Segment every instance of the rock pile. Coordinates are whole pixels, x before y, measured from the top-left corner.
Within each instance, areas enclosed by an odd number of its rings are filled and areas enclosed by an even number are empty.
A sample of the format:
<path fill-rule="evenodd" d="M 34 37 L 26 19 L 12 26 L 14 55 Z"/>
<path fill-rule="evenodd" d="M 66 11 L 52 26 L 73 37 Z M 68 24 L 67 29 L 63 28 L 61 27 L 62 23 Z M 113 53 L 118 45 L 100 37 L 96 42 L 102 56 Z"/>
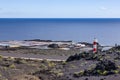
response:
<path fill-rule="evenodd" d="M 101 55 L 100 55 L 92 53 L 87 53 L 85 52 L 83 53 L 72 55 L 69 57 L 68 58 L 66 61 L 69 62 L 71 61 L 83 59 L 88 60 L 98 60 L 103 56 Z"/>
<path fill-rule="evenodd" d="M 87 76 L 105 76 L 113 74 L 117 74 L 120 73 L 120 72 L 116 66 L 117 65 L 113 62 L 108 60 L 101 60 L 103 61 L 99 61 L 96 65 L 96 67 L 90 70 L 85 70 L 76 74 L 74 74 L 74 77 Z"/>
<path fill-rule="evenodd" d="M 104 60 L 100 61 L 100 62 L 96 64 L 96 68 L 94 69 L 101 70 L 105 70 L 109 71 L 112 70 L 116 70 L 117 68 L 114 62 L 113 62 L 109 60 Z"/>
<path fill-rule="evenodd" d="M 47 46 L 50 48 L 59 48 L 58 44 L 51 44 Z"/>
<path fill-rule="evenodd" d="M 115 46 L 117 47 L 112 47 L 112 48 L 107 51 L 109 52 L 116 52 L 120 51 L 120 46 Z"/>

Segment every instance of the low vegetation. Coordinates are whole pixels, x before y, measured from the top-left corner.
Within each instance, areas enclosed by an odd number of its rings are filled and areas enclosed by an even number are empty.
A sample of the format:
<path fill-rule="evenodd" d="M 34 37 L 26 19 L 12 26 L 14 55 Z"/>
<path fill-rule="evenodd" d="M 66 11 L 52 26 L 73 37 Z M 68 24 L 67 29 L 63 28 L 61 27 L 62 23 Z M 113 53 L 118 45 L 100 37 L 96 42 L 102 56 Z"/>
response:
<path fill-rule="evenodd" d="M 120 69 L 119 71 L 118 68 L 115 63 L 108 60 L 101 60 L 103 61 L 99 61 L 96 65 L 95 68 L 94 68 L 90 70 L 86 70 L 78 72 L 76 72 L 72 75 L 75 77 L 88 76 L 105 76 L 109 75 L 116 74 L 120 73 Z"/>
<path fill-rule="evenodd" d="M 41 60 L 43 61 L 37 60 L 23 59 L 17 58 L 13 58 L 11 57 L 5 58 L 2 56 L 0 56 L 0 80 L 93 80 L 93 78 L 95 78 L 94 80 L 112 80 L 108 77 L 114 77 L 115 80 L 119 80 L 120 74 L 120 61 L 119 57 L 120 53 L 118 52 L 114 52 L 104 51 L 106 52 L 96 53 L 98 54 L 90 53 L 86 53 L 86 52 L 75 54 L 74 55 L 72 51 L 70 54 L 72 54 L 69 58 L 65 61 L 57 61 Z M 55 52 L 51 54 L 53 55 L 53 54 L 57 55 L 57 53 L 60 57 L 60 54 L 64 54 L 64 55 L 68 53 L 70 51 L 63 53 L 61 52 L 63 51 L 59 51 L 59 55 L 56 50 L 52 50 L 54 51 L 43 51 L 46 52 L 50 52 L 49 54 L 47 53 L 45 53 L 45 55 L 50 56 L 51 52 L 53 52 Z M 24 53 L 25 55 L 25 53 L 29 54 L 26 49 Z M 39 54 L 38 53 L 42 54 L 43 53 L 39 51 L 39 52 L 36 53 Z M 14 52 L 18 51 L 20 50 L 17 50 Z M 33 51 L 31 50 L 30 50 L 31 52 Z M 34 50 L 33 52 L 35 52 Z"/>

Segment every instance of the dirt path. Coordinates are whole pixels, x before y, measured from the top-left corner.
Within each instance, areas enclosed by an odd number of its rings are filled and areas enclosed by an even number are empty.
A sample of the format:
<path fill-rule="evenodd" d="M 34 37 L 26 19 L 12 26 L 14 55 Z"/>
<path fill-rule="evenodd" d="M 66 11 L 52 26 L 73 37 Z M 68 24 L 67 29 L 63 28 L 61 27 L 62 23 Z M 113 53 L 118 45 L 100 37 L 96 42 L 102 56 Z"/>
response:
<path fill-rule="evenodd" d="M 45 59 L 51 61 L 64 61 L 69 57 L 67 56 L 62 56 L 52 55 L 48 56 L 48 55 L 34 54 L 26 54 L 16 53 L 18 54 L 14 53 L 4 52 L 0 52 L 0 56 L 1 55 L 7 58 L 7 57 L 20 58 L 26 59 L 39 60 L 44 60 Z"/>

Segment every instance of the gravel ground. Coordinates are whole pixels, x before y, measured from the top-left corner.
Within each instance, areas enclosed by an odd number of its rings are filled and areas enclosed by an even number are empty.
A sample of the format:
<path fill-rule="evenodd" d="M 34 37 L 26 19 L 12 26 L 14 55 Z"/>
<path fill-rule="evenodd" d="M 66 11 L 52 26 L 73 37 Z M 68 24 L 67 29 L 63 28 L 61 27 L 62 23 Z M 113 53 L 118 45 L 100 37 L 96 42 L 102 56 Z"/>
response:
<path fill-rule="evenodd" d="M 58 61 L 60 62 L 55 61 L 51 61 L 43 60 L 42 61 L 36 60 L 26 60 L 22 59 L 6 58 L 2 58 L 4 57 L 0 56 L 0 80 L 35 80 L 120 80 L 120 53 L 118 52 L 103 52 L 96 54 L 92 55 L 92 57 L 88 56 L 82 55 L 82 58 L 80 55 L 80 59 L 73 59 L 73 60 L 68 62 L 64 61 Z M 48 51 L 42 50 L 38 50 L 37 49 L 37 53 L 30 53 L 32 52 L 36 52 L 35 50 L 16 50 L 12 51 L 0 51 L 0 54 L 7 55 L 13 54 L 12 55 L 19 55 L 21 58 L 21 54 L 22 55 L 29 57 L 32 57 L 36 55 L 36 57 L 41 56 L 41 57 L 46 56 L 47 59 L 49 57 L 53 58 L 62 59 L 66 59 L 71 55 L 76 55 L 74 54 L 80 52 L 78 51 L 70 51 L 52 50 L 46 50 Z M 99 61 L 104 61 L 102 60 L 110 61 L 114 63 L 117 68 L 117 69 L 113 70 L 116 72 L 113 74 L 105 75 L 105 73 L 100 74 L 96 75 L 92 75 L 93 72 L 91 72 L 91 74 L 86 75 L 84 74 L 80 75 L 80 72 L 85 73 L 85 70 L 91 70 L 91 71 L 96 68 L 97 64 L 101 62 Z M 79 76 L 74 76 L 76 74 Z M 90 57 L 89 59 L 86 57 Z M 45 52 L 44 53 L 44 54 L 41 53 Z M 97 57 L 97 58 L 94 57 L 98 56 Z M 112 70 L 112 68 L 109 69 Z M 113 65 L 108 65 L 111 66 Z M 86 54 L 85 52 L 84 54 Z M 102 63 L 101 65 L 103 65 Z M 21 76 L 21 79 L 20 78 Z M 25 79 L 26 78 L 28 79 Z"/>

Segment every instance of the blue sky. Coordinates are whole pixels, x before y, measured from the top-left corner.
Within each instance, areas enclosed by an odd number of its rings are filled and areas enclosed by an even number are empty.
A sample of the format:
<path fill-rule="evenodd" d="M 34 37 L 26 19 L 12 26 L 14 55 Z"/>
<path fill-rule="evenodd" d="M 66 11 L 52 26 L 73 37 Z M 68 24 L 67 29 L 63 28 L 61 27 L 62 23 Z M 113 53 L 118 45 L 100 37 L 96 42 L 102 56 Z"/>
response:
<path fill-rule="evenodd" d="M 0 0 L 0 18 L 120 18 L 120 0 Z M 39 26 L 35 26 L 36 22 L 33 25 L 32 23 L 33 28 L 28 27 L 26 28 L 25 29 L 25 25 L 31 26 L 27 24 L 29 23 L 23 23 L 19 25 L 19 23 L 10 23 L 10 25 L 4 25 L 8 23 L 2 23 L 1 21 L 0 28 L 0 37 L 3 37 L 0 40 L 23 39 L 33 38 L 48 39 L 53 39 L 53 40 L 57 38 L 59 40 L 68 40 L 73 39 L 77 41 L 79 40 L 82 41 L 86 41 L 90 42 L 93 38 L 94 36 L 98 38 L 102 43 L 111 44 L 118 43 L 120 44 L 120 35 L 119 29 L 120 31 L 119 21 L 118 23 L 114 23 L 104 24 L 104 20 L 102 24 L 94 23 L 94 25 L 89 26 L 89 23 L 85 28 L 81 26 L 75 27 L 77 28 L 73 27 L 78 24 L 71 25 L 73 24 L 72 23 L 65 26 L 70 26 L 72 25 L 72 27 L 62 28 L 61 29 L 62 24 L 56 25 L 59 26 L 60 26 L 59 29 L 51 26 L 55 26 L 54 25 L 50 25 L 51 27 L 49 28 L 43 27 L 42 29 L 40 28 L 46 24 Z M 83 33 L 87 30 L 88 33 Z M 16 28 L 16 24 L 20 26 L 18 26 Z M 56 31 L 56 32 L 53 32 L 53 30 Z M 93 27 L 91 26 L 95 26 L 95 28 Z M 22 29 L 21 27 L 22 25 Z"/>
<path fill-rule="evenodd" d="M 0 0 L 0 18 L 120 18 L 120 4 L 119 6 L 120 0 Z"/>

